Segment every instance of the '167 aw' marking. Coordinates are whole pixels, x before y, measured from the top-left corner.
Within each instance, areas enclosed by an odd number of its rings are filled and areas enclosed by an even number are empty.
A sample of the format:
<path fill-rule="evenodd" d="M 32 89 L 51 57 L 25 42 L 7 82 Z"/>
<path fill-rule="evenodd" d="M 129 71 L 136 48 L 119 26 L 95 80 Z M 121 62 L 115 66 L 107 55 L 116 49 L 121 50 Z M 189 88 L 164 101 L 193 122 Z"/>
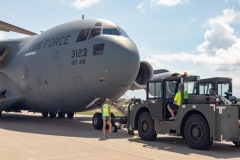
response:
<path fill-rule="evenodd" d="M 78 60 L 72 60 L 72 65 L 83 64 L 87 63 L 86 62 L 86 59 L 80 59 Z"/>

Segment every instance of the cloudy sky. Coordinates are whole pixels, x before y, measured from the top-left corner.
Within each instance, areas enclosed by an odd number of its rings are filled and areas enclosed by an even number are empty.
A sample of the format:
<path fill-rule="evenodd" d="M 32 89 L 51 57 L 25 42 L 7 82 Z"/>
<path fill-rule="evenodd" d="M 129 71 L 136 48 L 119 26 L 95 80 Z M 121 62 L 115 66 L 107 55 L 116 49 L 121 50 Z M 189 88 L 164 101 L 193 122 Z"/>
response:
<path fill-rule="evenodd" d="M 1 0 L 0 5 L 0 20 L 22 27 L 35 32 L 39 33 L 59 24 L 81 18 L 84 13 L 85 18 L 103 18 L 114 22 L 121 26 L 135 42 L 139 49 L 141 57 L 141 60 L 145 60 L 151 63 L 154 69 L 167 69 L 173 72 L 177 72 L 182 73 L 186 71 L 190 74 L 199 75 L 203 78 L 218 76 L 232 77 L 234 86 L 233 93 L 240 98 L 240 0 L 203 0 L 199 1 L 189 0 L 124 0 L 119 1 L 109 0 L 43 0 L 39 1 L 25 0 Z M 0 39 L 6 39 L 25 36 L 20 34 L 0 32 Z M 144 97 L 144 91 L 131 91 L 127 92 L 127 97 Z"/>

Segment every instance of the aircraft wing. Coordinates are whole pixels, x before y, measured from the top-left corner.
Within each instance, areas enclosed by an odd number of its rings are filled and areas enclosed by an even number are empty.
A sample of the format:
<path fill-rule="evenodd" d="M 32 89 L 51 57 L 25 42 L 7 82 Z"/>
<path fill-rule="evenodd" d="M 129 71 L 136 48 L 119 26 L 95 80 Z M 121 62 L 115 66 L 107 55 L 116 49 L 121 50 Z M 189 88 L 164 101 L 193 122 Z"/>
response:
<path fill-rule="evenodd" d="M 16 26 L 6 23 L 2 21 L 0 21 L 0 30 L 8 32 L 11 31 L 24 34 L 29 35 L 38 35 L 36 33 L 32 32 Z"/>

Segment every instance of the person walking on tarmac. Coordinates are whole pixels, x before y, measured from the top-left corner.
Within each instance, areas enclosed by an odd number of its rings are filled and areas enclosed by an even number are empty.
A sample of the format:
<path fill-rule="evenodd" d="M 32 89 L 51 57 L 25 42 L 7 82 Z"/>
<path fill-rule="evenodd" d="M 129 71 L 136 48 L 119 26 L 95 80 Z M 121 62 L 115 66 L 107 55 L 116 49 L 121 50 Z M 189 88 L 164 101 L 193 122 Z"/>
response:
<path fill-rule="evenodd" d="M 111 101 L 107 98 L 106 98 L 102 107 L 102 112 L 103 126 L 102 130 L 103 134 L 103 139 L 107 138 L 106 137 L 105 132 L 106 128 L 106 124 L 108 124 L 109 128 L 109 138 L 113 137 L 112 136 L 112 129 L 111 116 L 110 107 Z"/>
<path fill-rule="evenodd" d="M 172 117 L 169 118 L 169 120 L 174 120 L 175 118 L 174 110 L 175 111 L 177 111 L 181 103 L 181 91 L 183 90 L 183 86 L 184 85 L 180 84 L 178 90 L 178 91 L 175 96 L 174 99 L 174 100 L 173 104 L 168 104 L 167 109 L 168 107 L 169 112 L 170 112 Z"/>

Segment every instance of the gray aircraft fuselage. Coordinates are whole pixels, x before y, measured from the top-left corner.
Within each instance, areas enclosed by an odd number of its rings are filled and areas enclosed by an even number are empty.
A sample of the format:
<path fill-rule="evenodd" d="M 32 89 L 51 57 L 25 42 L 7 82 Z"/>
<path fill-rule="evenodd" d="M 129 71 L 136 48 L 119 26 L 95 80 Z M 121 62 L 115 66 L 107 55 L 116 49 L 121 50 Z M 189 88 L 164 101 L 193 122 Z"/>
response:
<path fill-rule="evenodd" d="M 39 35 L 18 39 L 4 41 L 0 41 L 0 71 L 0 92 L 6 91 L 1 98 L 0 103 L 0 111 L 24 110 L 28 110 L 46 112 L 53 112 L 57 111 L 66 112 L 72 112 L 83 111 L 90 108 L 85 107 L 96 98 L 103 98 L 107 97 L 113 99 L 120 97 L 131 87 L 137 76 L 140 65 L 140 60 L 138 50 L 134 43 L 125 33 L 120 27 L 109 21 L 101 19 L 86 19 L 63 24 L 55 27 L 44 32 Z"/>

